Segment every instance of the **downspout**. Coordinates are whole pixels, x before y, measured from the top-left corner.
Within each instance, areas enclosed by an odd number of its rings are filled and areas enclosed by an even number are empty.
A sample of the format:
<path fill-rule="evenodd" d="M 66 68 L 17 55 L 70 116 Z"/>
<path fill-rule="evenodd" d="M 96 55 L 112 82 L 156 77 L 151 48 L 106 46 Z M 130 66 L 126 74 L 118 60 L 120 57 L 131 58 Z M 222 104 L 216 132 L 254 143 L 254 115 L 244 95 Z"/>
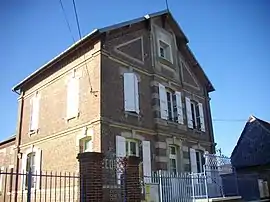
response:
<path fill-rule="evenodd" d="M 20 153 L 21 134 L 22 122 L 23 107 L 24 99 L 23 97 L 24 93 L 22 92 L 19 93 L 13 89 L 12 90 L 12 91 L 19 95 L 18 102 L 19 100 L 18 113 L 18 118 L 17 127 L 15 143 L 16 149 L 15 153 L 16 163 L 15 162 L 16 170 L 15 187 L 15 202 L 17 202 L 18 194 L 19 175 L 19 162 L 21 158 Z"/>
<path fill-rule="evenodd" d="M 215 153 L 216 152 L 215 149 L 215 144 L 213 130 L 212 118 L 211 113 L 210 101 L 211 99 L 206 91 L 206 97 L 207 101 L 206 99 L 207 113 L 208 125 L 209 129 L 207 130 L 209 130 L 210 140 L 212 144 L 211 147 L 211 153 Z"/>

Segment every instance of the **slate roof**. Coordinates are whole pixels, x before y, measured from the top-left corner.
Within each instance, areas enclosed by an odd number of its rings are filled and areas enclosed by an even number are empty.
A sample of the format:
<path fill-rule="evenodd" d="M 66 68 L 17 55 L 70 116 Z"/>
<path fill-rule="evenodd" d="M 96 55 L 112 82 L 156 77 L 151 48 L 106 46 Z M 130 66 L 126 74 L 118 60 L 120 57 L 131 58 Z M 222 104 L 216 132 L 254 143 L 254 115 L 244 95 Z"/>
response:
<path fill-rule="evenodd" d="M 265 165 L 270 165 L 270 124 L 267 122 L 257 118 L 252 115 L 246 124 L 236 145 L 232 153 L 231 158 L 232 165 L 236 168 L 241 168 L 254 166 Z"/>
<path fill-rule="evenodd" d="M 120 28 L 137 23 L 144 21 L 160 16 L 166 15 L 171 19 L 179 34 L 187 44 L 189 42 L 187 38 L 176 21 L 168 10 L 164 10 L 162 11 L 161 11 L 145 15 L 145 16 L 141 17 L 131 20 L 116 24 L 98 29 L 95 29 L 87 35 L 72 45 L 64 51 L 45 64 L 13 87 L 12 90 L 13 91 L 21 90 L 20 89 L 23 85 L 30 81 L 38 75 L 42 73 L 49 68 L 58 61 L 60 60 L 76 49 L 82 44 L 86 41 L 94 38 L 98 38 L 101 34 Z M 215 90 L 212 84 L 201 67 L 197 61 L 196 63 L 203 74 L 207 82 L 207 87 L 209 92 L 215 91 Z M 187 48 L 191 55 L 192 53 L 188 46 L 187 47 Z M 195 60 L 196 60 L 194 56 L 193 56 Z"/>

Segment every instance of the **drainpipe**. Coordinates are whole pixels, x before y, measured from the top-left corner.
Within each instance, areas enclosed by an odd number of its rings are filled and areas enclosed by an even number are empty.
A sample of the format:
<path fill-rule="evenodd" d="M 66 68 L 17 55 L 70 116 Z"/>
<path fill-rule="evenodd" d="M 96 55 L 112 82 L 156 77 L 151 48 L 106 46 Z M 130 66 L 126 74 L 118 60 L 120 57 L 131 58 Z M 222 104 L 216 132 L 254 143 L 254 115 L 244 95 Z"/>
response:
<path fill-rule="evenodd" d="M 205 92 L 206 102 L 207 111 L 206 109 L 207 116 L 208 128 L 208 129 L 210 137 L 210 140 L 212 144 L 211 147 L 211 153 L 215 153 L 215 145 L 214 138 L 213 129 L 212 118 L 211 113 L 210 102 L 211 98 L 209 96 L 208 92 Z"/>
<path fill-rule="evenodd" d="M 15 202 L 17 202 L 18 195 L 17 191 L 18 193 L 19 175 L 19 162 L 21 158 L 20 153 L 21 134 L 22 122 L 23 107 L 24 101 L 24 96 L 23 98 L 24 92 L 21 92 L 19 93 L 13 89 L 12 90 L 12 91 L 19 95 L 18 101 L 18 120 L 17 125 L 16 138 L 15 142 L 16 150 L 15 152 L 16 156 L 16 164 L 15 162 L 16 170 L 15 187 Z"/>

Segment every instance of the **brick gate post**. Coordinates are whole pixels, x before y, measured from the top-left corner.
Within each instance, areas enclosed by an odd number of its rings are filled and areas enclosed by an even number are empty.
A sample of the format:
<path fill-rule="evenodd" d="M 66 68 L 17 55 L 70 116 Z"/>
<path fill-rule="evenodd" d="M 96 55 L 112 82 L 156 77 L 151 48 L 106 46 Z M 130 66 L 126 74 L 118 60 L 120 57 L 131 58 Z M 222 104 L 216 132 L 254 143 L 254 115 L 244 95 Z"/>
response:
<path fill-rule="evenodd" d="M 132 157 L 128 157 L 126 165 L 125 177 L 126 185 L 126 196 L 127 202 L 141 202 L 141 188 L 140 183 L 139 168 L 140 158 L 131 156 Z"/>
<path fill-rule="evenodd" d="M 77 158 L 79 162 L 80 182 L 80 202 L 102 202 L 103 198 L 103 188 L 102 173 L 103 155 L 102 153 L 92 152 L 86 152 L 84 153 L 80 153 Z"/>

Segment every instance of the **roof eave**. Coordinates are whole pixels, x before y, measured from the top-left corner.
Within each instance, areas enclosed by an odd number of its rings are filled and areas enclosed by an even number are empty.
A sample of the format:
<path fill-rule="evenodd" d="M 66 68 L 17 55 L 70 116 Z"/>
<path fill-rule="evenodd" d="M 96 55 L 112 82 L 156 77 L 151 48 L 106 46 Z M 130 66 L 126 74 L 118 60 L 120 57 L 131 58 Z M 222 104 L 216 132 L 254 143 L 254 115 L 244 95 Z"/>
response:
<path fill-rule="evenodd" d="M 63 56 L 74 49 L 74 48 L 78 46 L 87 39 L 94 36 L 94 35 L 99 33 L 99 31 L 98 29 L 94 29 L 94 30 L 84 37 L 73 44 L 64 51 L 59 54 L 48 62 L 32 73 L 20 82 L 13 87 L 12 90 L 14 92 L 18 91 L 22 86 L 24 84 L 32 78 L 39 75 L 41 73 L 48 67 L 58 60 Z"/>

